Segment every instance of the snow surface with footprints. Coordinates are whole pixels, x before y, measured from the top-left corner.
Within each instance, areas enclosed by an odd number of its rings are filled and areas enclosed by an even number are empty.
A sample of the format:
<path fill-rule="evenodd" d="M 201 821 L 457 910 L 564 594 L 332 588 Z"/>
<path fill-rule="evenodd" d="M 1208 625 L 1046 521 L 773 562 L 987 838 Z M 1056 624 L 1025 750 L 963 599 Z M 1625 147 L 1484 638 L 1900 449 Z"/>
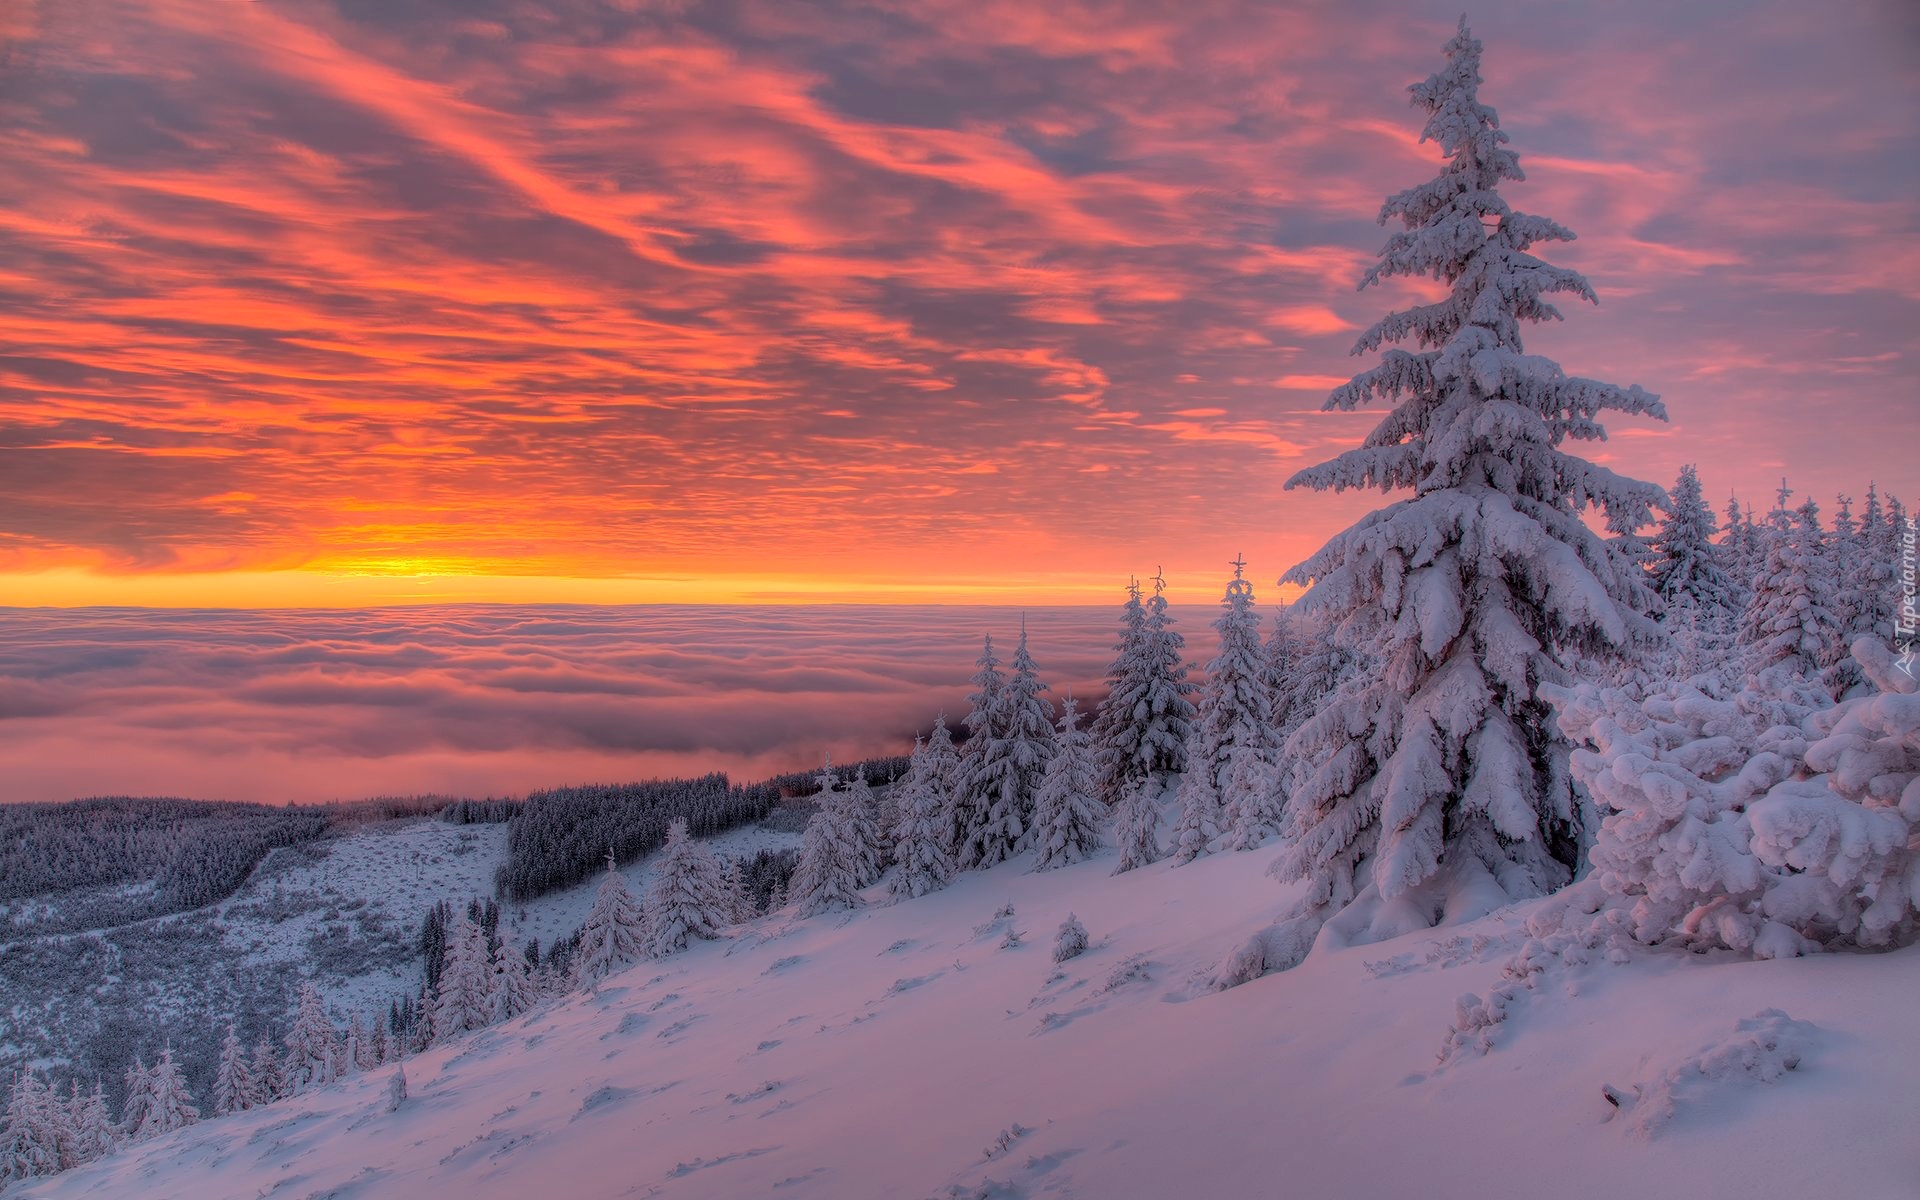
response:
<path fill-rule="evenodd" d="M 1026 856 L 921 899 L 891 904 L 877 887 L 863 909 L 802 920 L 780 912 L 665 960 L 640 963 L 599 987 L 405 1061 L 410 1097 L 388 1113 L 389 1066 L 260 1110 L 198 1124 L 8 1196 L 237 1198 L 776 1197 L 852 1200 L 868 1197 L 1447 1197 L 1813 1195 L 1886 1198 L 1920 1195 L 1920 1100 L 1909 1078 L 1920 1049 L 1910 998 L 1920 992 L 1920 950 L 1755 963 L 1658 953 L 1550 971 L 1513 1002 L 1488 1052 L 1436 1062 L 1458 995 L 1487 988 L 1521 939 L 1522 905 L 1462 926 L 1314 956 L 1298 968 L 1217 993 L 1207 983 L 1216 964 L 1287 897 L 1265 874 L 1271 848 L 1111 875 L 1113 851 L 1066 870 L 1031 874 Z M 1070 911 L 1088 927 L 1090 949 L 1060 965 L 1050 959 L 1054 933 Z"/>

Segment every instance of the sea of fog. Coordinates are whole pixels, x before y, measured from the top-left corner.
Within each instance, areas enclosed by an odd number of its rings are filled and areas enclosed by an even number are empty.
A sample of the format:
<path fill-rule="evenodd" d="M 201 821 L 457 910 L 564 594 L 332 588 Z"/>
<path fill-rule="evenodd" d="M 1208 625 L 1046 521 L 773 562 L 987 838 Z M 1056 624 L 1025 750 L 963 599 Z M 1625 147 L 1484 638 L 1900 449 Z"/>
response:
<path fill-rule="evenodd" d="M 518 795 L 536 787 L 723 770 L 742 780 L 860 757 L 903 752 L 943 709 L 957 727 L 983 635 L 991 633 L 1003 660 L 1010 658 L 1024 617 L 1033 653 L 1053 694 L 1097 695 L 1117 631 L 1119 608 L 545 606 L 463 605 L 354 610 L 0 609 L 0 803 L 104 794 L 169 795 L 278 803 L 399 794 Z M 1198 608 L 1174 613 L 1199 663 L 1212 652 L 1211 612 Z"/>

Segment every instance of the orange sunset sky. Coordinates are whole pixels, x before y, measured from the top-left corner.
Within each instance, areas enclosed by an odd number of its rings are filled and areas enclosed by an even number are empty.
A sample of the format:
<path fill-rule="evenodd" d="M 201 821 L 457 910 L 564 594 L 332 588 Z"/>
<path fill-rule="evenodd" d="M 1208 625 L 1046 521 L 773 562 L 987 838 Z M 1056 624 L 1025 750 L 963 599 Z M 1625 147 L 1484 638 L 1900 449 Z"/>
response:
<path fill-rule="evenodd" d="M 1403 88 L 1436 68 L 1458 4 L 645 1 L 641 0 L 0 0 L 0 605 L 361 605 L 399 600 L 744 601 L 816 599 L 1109 603 L 1128 574 L 1164 565 L 1180 599 L 1217 598 L 1226 558 L 1244 551 L 1264 585 L 1381 497 L 1283 493 L 1289 474 L 1354 443 L 1379 415 L 1319 413 L 1325 392 L 1361 366 L 1347 355 L 1356 331 L 1412 292 L 1354 285 L 1386 235 L 1372 222 L 1383 196 L 1434 173 Z M 1569 370 L 1661 393 L 1672 423 L 1620 422 L 1598 457 L 1663 485 L 1693 460 L 1717 508 L 1732 489 L 1764 509 L 1782 473 L 1827 505 L 1869 481 L 1918 501 L 1913 360 L 1920 320 L 1920 22 L 1904 3 L 1504 4 L 1470 10 L 1486 51 L 1486 86 L 1530 178 L 1509 199 L 1579 232 L 1553 259 L 1589 273 L 1603 300 L 1532 340 Z"/>

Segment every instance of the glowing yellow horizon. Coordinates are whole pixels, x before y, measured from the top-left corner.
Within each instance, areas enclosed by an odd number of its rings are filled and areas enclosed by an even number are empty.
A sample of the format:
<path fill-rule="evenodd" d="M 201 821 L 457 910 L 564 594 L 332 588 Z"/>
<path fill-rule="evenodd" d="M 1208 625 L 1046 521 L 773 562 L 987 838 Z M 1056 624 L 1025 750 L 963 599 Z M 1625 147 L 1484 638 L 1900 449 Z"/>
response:
<path fill-rule="evenodd" d="M 884 577 L 832 579 L 784 575 L 575 577 L 452 571 L 447 563 L 385 561 L 357 564 L 349 569 L 305 569 L 113 574 L 71 568 L 0 574 L 0 606 L 67 608 L 94 607 L 267 609 L 380 607 L 385 605 L 471 603 L 793 605 L 809 604 L 1118 605 L 1124 593 L 1112 576 L 996 579 L 960 578 L 906 581 Z M 1204 587 L 1169 587 L 1168 599 L 1176 604 L 1217 603 L 1219 580 L 1209 577 Z M 1297 589 L 1262 588 L 1263 599 L 1290 599 Z"/>

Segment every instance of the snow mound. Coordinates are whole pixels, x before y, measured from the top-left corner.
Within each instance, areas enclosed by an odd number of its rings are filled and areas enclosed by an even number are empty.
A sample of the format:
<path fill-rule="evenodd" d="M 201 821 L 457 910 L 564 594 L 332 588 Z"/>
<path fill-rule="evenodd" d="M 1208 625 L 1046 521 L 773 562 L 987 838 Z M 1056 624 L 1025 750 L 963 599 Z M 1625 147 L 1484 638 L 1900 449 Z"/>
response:
<path fill-rule="evenodd" d="M 1627 1090 L 1603 1086 L 1603 1097 L 1624 1116 L 1627 1130 L 1638 1137 L 1653 1137 L 1670 1124 L 1682 1109 L 1707 1110 L 1729 1090 L 1774 1083 L 1801 1067 L 1820 1033 L 1811 1023 L 1795 1020 L 1779 1009 L 1768 1009 L 1736 1023 L 1732 1032 L 1658 1069 Z"/>

